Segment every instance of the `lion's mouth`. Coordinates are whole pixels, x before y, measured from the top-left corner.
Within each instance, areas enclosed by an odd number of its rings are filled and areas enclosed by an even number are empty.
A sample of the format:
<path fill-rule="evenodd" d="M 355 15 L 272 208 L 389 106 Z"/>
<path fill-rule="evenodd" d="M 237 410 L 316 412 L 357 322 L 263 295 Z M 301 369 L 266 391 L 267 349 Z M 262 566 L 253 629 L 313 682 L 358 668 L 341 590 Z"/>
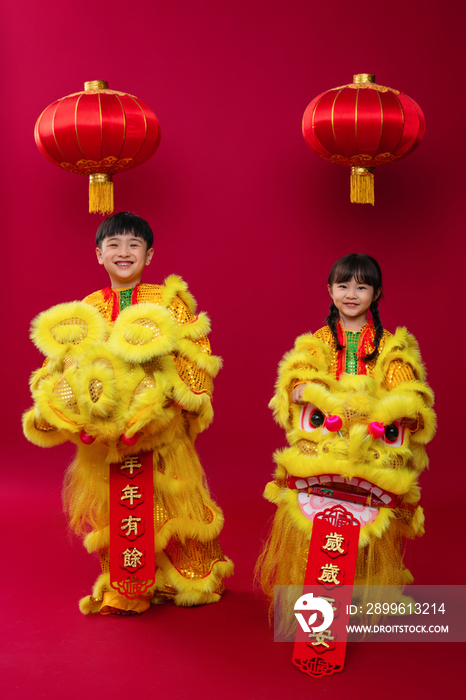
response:
<path fill-rule="evenodd" d="M 398 505 L 400 497 L 373 484 L 365 479 L 356 477 L 348 480 L 337 474 L 307 477 L 306 479 L 289 475 L 287 481 L 288 487 L 298 490 L 298 503 L 302 514 L 312 522 L 316 514 L 332 506 L 344 502 L 344 506 L 353 513 L 360 523 L 361 527 L 374 521 L 378 514 L 380 507 L 394 508 Z"/>

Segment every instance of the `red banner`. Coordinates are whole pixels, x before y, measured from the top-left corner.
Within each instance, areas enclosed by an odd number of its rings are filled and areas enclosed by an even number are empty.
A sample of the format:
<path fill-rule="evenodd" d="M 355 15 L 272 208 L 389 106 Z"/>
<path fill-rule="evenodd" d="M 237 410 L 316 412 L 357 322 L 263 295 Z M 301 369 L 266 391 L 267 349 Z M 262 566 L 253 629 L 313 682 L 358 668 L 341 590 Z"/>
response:
<path fill-rule="evenodd" d="M 332 607 L 334 619 L 330 627 L 321 631 L 316 631 L 309 627 L 302 615 L 295 613 L 296 617 L 302 619 L 298 627 L 293 653 L 293 663 L 310 676 L 330 675 L 343 670 L 347 637 L 346 626 L 348 622 L 357 556 L 360 527 L 359 522 L 341 505 L 336 505 L 316 515 L 314 519 L 303 592 L 303 596 L 299 599 L 304 605 L 308 603 L 307 597 L 325 600 Z M 318 628 L 323 621 L 316 613 Z M 305 610 L 305 607 L 297 607 L 299 600 L 294 610 Z M 338 633 L 334 630 L 338 626 Z"/>
<path fill-rule="evenodd" d="M 110 586 L 129 599 L 137 598 L 155 584 L 154 526 L 153 503 L 153 453 L 146 453 L 128 457 L 120 463 L 111 463 L 110 468 Z"/>

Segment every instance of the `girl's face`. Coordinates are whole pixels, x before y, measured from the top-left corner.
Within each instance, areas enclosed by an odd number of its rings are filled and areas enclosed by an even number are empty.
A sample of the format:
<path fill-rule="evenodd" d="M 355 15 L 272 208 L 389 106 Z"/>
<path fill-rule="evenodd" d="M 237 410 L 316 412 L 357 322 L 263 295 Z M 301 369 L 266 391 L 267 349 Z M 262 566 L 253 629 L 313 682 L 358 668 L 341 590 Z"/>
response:
<path fill-rule="evenodd" d="M 372 302 L 380 296 L 380 288 L 375 294 L 374 289 L 371 285 L 357 282 L 353 276 L 349 281 L 345 282 L 335 283 L 332 286 L 328 285 L 328 290 L 333 302 L 337 308 L 343 321 L 347 319 L 353 322 L 357 320 L 362 322 L 361 328 L 366 321 L 367 313 Z"/>

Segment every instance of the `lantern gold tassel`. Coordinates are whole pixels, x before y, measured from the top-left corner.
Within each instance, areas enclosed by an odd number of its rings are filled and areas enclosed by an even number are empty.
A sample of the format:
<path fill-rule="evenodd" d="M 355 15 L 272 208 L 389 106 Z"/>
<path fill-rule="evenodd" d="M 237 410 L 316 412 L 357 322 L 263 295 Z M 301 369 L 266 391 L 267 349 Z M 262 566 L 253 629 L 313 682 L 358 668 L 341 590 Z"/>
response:
<path fill-rule="evenodd" d="M 371 204 L 375 205 L 374 181 L 373 168 L 355 167 L 351 167 L 351 192 L 350 197 L 351 203 Z"/>
<path fill-rule="evenodd" d="M 110 214 L 114 211 L 113 188 L 113 184 L 111 175 L 98 173 L 89 175 L 89 213 Z"/>

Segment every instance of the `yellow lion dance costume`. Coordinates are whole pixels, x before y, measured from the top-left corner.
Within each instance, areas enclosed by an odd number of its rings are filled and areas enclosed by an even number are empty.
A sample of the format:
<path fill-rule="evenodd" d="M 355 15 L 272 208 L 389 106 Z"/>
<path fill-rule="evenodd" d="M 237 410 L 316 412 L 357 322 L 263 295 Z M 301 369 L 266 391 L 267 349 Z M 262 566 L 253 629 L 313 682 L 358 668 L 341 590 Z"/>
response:
<path fill-rule="evenodd" d="M 277 466 L 274 480 L 267 485 L 264 496 L 278 507 L 271 531 L 256 568 L 262 589 L 273 605 L 274 585 L 303 584 L 315 514 L 341 502 L 361 524 L 358 553 L 354 583 L 402 586 L 413 581 L 412 575 L 403 565 L 402 539 L 424 534 L 424 514 L 418 503 L 420 496 L 418 476 L 429 465 L 424 446 L 435 433 L 435 415 L 432 410 L 433 394 L 425 382 L 425 375 L 416 341 L 404 328 L 399 328 L 393 336 L 386 331 L 379 356 L 368 368 L 367 375 L 343 375 L 336 380 L 336 351 L 330 340 L 326 343 L 319 337 L 323 333 L 300 335 L 293 350 L 286 354 L 280 365 L 275 394 L 270 404 L 277 422 L 285 429 L 289 447 L 277 451 L 273 456 Z M 296 384 L 307 382 L 303 395 L 304 405 L 296 405 L 291 400 L 291 393 Z M 330 432 L 324 427 L 325 416 L 340 416 L 342 423 L 340 431 Z"/>
<path fill-rule="evenodd" d="M 112 305 L 116 301 L 103 290 L 86 297 L 85 301 L 58 305 L 39 315 L 33 322 L 32 337 L 35 344 L 47 357 L 43 367 L 34 372 L 30 382 L 34 405 L 23 417 L 24 433 L 30 441 L 42 447 L 48 447 L 70 440 L 78 446 L 76 456 L 65 476 L 64 500 L 72 528 L 83 537 L 86 550 L 99 553 L 102 569 L 91 594 L 80 601 L 81 612 L 88 613 L 117 604 L 109 580 L 109 464 L 139 453 L 153 452 L 153 466 L 156 582 L 144 600 L 120 602 L 120 608 L 142 612 L 152 602 L 169 599 L 182 606 L 216 602 L 223 591 L 223 578 L 232 574 L 233 564 L 223 554 L 217 539 L 223 524 L 223 513 L 211 499 L 194 445 L 195 436 L 208 426 L 213 416 L 211 404 L 212 382 L 221 365 L 221 359 L 212 355 L 207 335 L 210 329 L 209 318 L 203 313 L 195 315 L 195 302 L 181 278 L 172 275 L 161 285 L 138 284 L 137 303 L 123 310 L 112 323 Z M 137 433 L 140 440 L 133 446 L 127 444 Z M 80 434 L 89 440 L 93 444 L 82 444 Z"/>

